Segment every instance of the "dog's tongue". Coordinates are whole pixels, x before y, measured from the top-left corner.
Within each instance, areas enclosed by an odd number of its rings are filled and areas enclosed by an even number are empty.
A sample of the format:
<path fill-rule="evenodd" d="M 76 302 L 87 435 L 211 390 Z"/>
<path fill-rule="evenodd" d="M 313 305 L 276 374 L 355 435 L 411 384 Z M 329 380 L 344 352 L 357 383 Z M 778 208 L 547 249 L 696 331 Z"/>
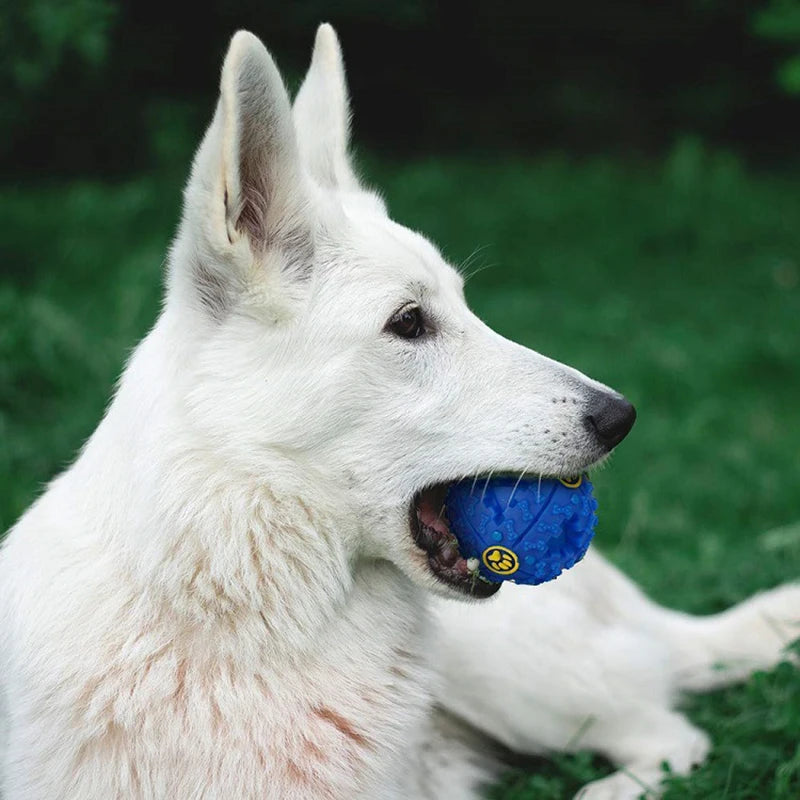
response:
<path fill-rule="evenodd" d="M 441 507 L 435 507 L 433 502 L 427 497 L 423 495 L 418 505 L 418 517 L 421 523 L 426 526 L 433 529 L 442 535 L 446 535 L 450 533 L 447 523 L 440 515 Z"/>

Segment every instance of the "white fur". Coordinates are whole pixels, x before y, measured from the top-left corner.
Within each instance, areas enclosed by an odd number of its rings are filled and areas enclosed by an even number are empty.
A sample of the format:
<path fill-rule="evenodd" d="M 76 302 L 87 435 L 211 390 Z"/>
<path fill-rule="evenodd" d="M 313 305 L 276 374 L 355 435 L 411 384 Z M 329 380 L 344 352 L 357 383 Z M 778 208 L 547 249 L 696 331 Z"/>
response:
<path fill-rule="evenodd" d="M 492 770 L 459 722 L 433 711 L 435 700 L 491 737 L 523 752 L 590 747 L 608 755 L 655 789 L 662 759 L 682 773 L 705 755 L 708 740 L 670 707 L 678 690 L 712 688 L 726 679 L 713 663 L 732 661 L 731 679 L 776 662 L 798 616 L 798 587 L 768 593 L 721 617 L 696 619 L 657 607 L 596 553 L 556 583 L 534 589 L 506 585 L 495 600 L 467 606 L 434 577 L 409 534 L 408 509 L 415 492 L 432 483 L 497 469 L 559 474 L 578 472 L 604 455 L 582 422 L 587 396 L 606 387 L 494 334 L 467 310 L 460 278 L 426 239 L 390 221 L 379 197 L 360 186 L 348 158 L 348 100 L 338 43 L 329 25 L 318 30 L 311 68 L 293 109 L 271 57 L 255 37 L 241 32 L 233 38 L 222 73 L 220 103 L 193 165 L 180 231 L 171 252 L 165 309 L 128 364 L 111 407 L 80 455 L 12 529 L 0 553 L 0 792 L 6 800 L 145 798 L 472 798 Z M 406 303 L 420 304 L 436 332 L 412 343 L 383 331 L 387 320 Z M 623 773 L 587 788 L 585 797 L 634 798 L 642 786 Z"/>

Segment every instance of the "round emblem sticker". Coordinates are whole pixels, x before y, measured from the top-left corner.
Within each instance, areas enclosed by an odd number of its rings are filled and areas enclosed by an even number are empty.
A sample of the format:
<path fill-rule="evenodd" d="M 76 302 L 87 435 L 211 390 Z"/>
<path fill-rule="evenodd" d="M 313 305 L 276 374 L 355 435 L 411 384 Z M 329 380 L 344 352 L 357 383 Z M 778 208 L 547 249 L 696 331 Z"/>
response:
<path fill-rule="evenodd" d="M 512 574 L 518 570 L 519 566 L 519 562 L 515 553 L 509 549 L 499 545 L 494 545 L 489 547 L 484 551 L 482 556 L 483 562 L 488 569 L 497 574 L 506 576 Z"/>

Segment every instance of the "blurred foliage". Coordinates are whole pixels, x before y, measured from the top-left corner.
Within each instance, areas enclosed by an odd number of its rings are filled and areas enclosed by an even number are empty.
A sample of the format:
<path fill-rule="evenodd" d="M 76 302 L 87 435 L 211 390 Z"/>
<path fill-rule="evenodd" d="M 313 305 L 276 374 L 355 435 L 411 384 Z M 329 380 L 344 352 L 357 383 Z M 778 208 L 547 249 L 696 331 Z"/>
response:
<path fill-rule="evenodd" d="M 660 153 L 685 132 L 763 159 L 794 155 L 800 131 L 800 105 L 779 87 L 794 91 L 800 80 L 798 61 L 786 55 L 797 39 L 798 0 L 707 0 L 670 0 L 666 2 L 566 0 L 556 4 L 498 0 L 395 0 L 391 2 L 300 0 L 211 0 L 201 5 L 175 0 L 1 0 L 0 39 L 3 60 L 0 141 L 0 172 L 10 175 L 117 174 L 183 159 L 195 144 L 212 110 L 221 59 L 232 31 L 245 26 L 260 35 L 275 54 L 290 83 L 296 86 L 305 68 L 316 24 L 330 17 L 341 35 L 349 68 L 359 142 L 382 154 L 443 149 L 494 152 L 503 147 L 526 155 L 557 146 L 588 153 Z M 780 87 L 774 80 L 776 65 L 780 65 Z"/>
<path fill-rule="evenodd" d="M 0 113 L 5 124 L 0 127 L 0 148 L 8 147 L 15 134 L 19 136 L 30 122 L 37 105 L 45 102 L 56 91 L 71 91 L 70 80 L 85 81 L 94 72 L 102 67 L 107 57 L 112 25 L 117 13 L 113 0 L 28 0 L 20 3 L 13 0 L 3 0 L 0 12 L 0 64 Z"/>
<path fill-rule="evenodd" d="M 29 0 L 25 3 L 8 3 L 0 32 L 0 43 L 9 67 L 8 74 L 14 89 L 32 92 L 39 90 L 47 80 L 51 80 L 68 55 L 73 54 L 86 66 L 99 67 L 107 54 L 109 32 L 115 9 L 108 0 L 73 0 L 69 5 L 53 0 Z"/>
<path fill-rule="evenodd" d="M 777 71 L 778 83 L 788 92 L 794 94 L 800 94 L 800 0 L 772 0 L 771 4 L 756 15 L 754 28 L 757 33 L 765 38 L 787 43 L 795 47 L 795 53 L 784 60 Z"/>

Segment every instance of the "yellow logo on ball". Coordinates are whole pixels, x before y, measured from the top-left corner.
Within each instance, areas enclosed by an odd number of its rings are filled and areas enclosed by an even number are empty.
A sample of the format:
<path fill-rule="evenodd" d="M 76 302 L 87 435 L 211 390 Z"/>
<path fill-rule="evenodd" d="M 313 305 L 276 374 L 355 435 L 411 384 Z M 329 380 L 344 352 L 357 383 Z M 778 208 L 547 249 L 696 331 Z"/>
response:
<path fill-rule="evenodd" d="M 559 479 L 560 482 L 565 486 L 569 488 L 577 488 L 581 485 L 582 481 L 582 477 L 580 475 L 574 478 L 569 478 Z"/>
<path fill-rule="evenodd" d="M 509 549 L 499 545 L 494 545 L 487 548 L 483 553 L 482 559 L 486 567 L 493 572 L 502 575 L 510 575 L 517 571 L 519 567 L 519 562 L 515 553 Z"/>

